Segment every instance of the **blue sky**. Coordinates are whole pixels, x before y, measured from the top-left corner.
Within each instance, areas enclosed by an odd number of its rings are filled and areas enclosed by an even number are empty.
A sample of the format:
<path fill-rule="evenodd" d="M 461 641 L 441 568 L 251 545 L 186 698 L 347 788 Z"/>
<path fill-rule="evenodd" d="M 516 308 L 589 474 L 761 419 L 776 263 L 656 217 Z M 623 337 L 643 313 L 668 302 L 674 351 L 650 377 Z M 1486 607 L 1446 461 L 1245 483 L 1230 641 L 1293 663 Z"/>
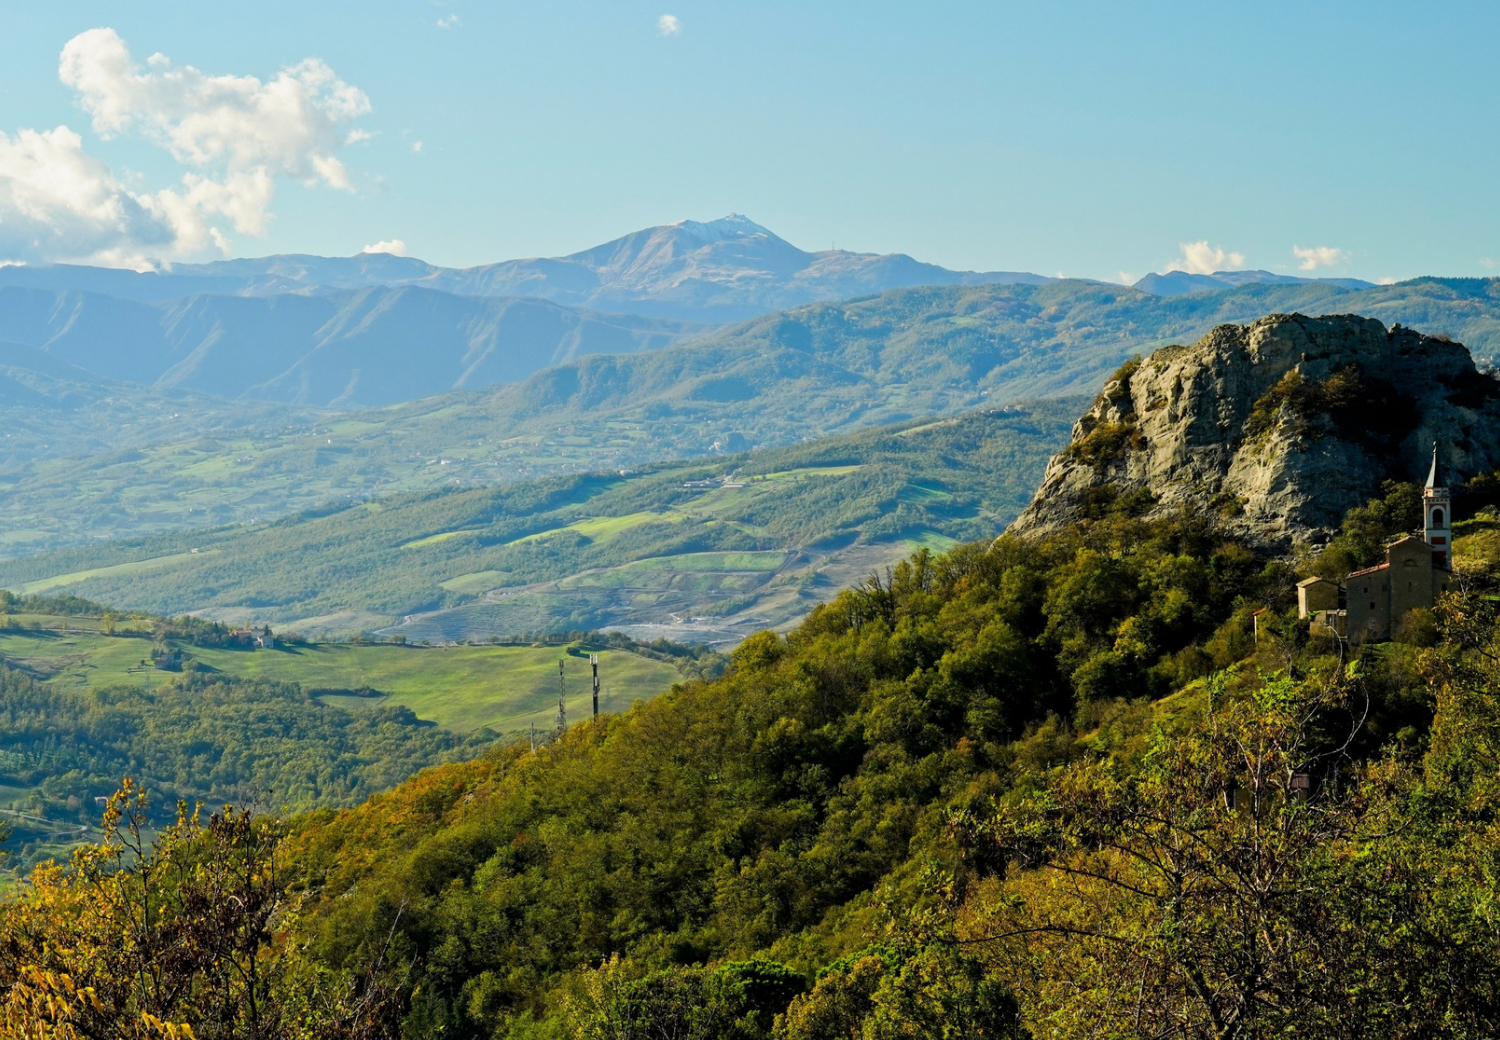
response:
<path fill-rule="evenodd" d="M 1369 278 L 1500 273 L 1500 213 L 1493 55 L 1500 40 L 1500 4 L 1151 4 L 658 3 L 277 2 L 0 4 L 0 255 L 0 260 L 91 259 L 132 264 L 163 253 L 183 258 L 299 251 L 346 256 L 375 241 L 402 240 L 410 253 L 447 266 L 571 252 L 644 226 L 742 212 L 802 247 L 901 252 L 953 268 L 1021 270 L 1115 279 L 1182 263 L 1186 243 L 1197 266 L 1243 266 Z M 320 93 L 318 126 L 278 124 L 244 76 L 305 91 L 346 89 L 336 104 Z M 93 203 L 58 195 L 70 179 L 48 166 L 91 171 Z M 103 27 L 76 46 L 68 83 L 58 60 L 69 40 Z M 188 65 L 204 74 L 202 91 L 179 90 Z M 80 139 L 21 137 L 67 125 Z M 219 106 L 207 115 L 191 109 L 210 94 Z"/>

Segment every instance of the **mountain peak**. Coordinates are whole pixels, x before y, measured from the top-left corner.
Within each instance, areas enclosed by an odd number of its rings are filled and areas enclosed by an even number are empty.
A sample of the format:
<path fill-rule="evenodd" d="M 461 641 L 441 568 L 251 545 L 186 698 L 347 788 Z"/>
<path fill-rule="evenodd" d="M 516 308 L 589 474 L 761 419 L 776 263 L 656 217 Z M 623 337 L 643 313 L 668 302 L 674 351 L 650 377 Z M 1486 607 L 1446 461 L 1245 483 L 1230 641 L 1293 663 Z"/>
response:
<path fill-rule="evenodd" d="M 768 229 L 744 216 L 732 213 L 724 217 L 707 222 L 684 220 L 668 226 L 677 229 L 701 241 L 709 242 L 763 235 L 773 239 L 780 238 Z"/>

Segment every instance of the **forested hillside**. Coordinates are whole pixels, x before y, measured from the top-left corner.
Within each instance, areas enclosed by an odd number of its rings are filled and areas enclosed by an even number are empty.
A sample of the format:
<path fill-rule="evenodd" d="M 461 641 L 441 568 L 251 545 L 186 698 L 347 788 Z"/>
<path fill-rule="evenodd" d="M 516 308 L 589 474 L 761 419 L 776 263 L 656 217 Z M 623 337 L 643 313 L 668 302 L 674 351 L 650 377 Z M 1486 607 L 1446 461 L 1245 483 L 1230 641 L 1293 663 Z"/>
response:
<path fill-rule="evenodd" d="M 1256 284 L 1186 296 L 1158 297 L 1127 287 L 1085 282 L 902 289 L 856 300 L 795 308 L 663 350 L 587 357 L 487 391 L 441 395 L 380 410 L 290 419 L 280 412 L 213 433 L 185 406 L 180 434 L 169 421 L 153 422 L 149 439 L 129 424 L 153 396 L 117 386 L 80 411 L 0 406 L 0 420 L 25 441 L 0 469 L 0 519 L 7 531 L 2 551 L 16 553 L 105 538 L 264 519 L 340 498 L 463 483 L 496 483 L 562 472 L 612 470 L 711 453 L 715 444 L 777 446 L 920 417 L 949 415 L 1022 397 L 1093 393 L 1125 358 L 1167 343 L 1193 342 L 1219 323 L 1248 321 L 1270 312 L 1359 313 L 1459 339 L 1484 363 L 1497 354 L 1500 281 L 1492 279 L 1421 279 L 1357 291 L 1322 282 L 1296 285 Z M 112 424 L 122 429 L 123 444 L 101 452 L 100 432 Z"/>
<path fill-rule="evenodd" d="M 1495 523 L 1488 517 L 1459 530 L 1464 590 L 1397 643 L 1355 647 L 1314 637 L 1294 613 L 1293 583 L 1302 571 L 1227 540 L 1201 515 L 1144 521 L 1120 501 L 1065 533 L 919 554 L 890 575 L 846 591 L 785 637 L 765 632 L 738 647 L 730 673 L 583 727 L 536 755 L 517 745 L 427 772 L 354 810 L 312 812 L 282 831 L 231 815 L 168 834 L 157 856 L 117 876 L 144 892 L 179 857 L 215 852 L 179 889 L 162 890 L 163 922 L 191 923 L 199 888 L 221 884 L 268 914 L 225 939 L 226 956 L 260 959 L 233 987 L 322 1022 L 331 1034 L 527 1038 L 1081 1036 L 1230 1036 L 1483 1037 L 1500 1028 L 1500 939 L 1491 922 L 1495 739 L 1500 739 L 1493 556 L 1482 551 Z M 0 950 L 0 973 L 73 972 L 118 1007 L 190 1021 L 198 1004 L 103 973 L 136 903 L 87 901 L 88 859 L 76 881 L 51 875 L 4 912 L 26 938 Z M 1413 489 L 1394 485 L 1386 498 L 1355 511 L 1329 550 L 1344 565 L 1367 563 L 1412 522 Z M 287 882 L 308 898 L 295 922 L 277 923 Z M 146 973 L 213 971 L 188 956 Z M 172 941 L 166 926 L 140 933 L 144 951 Z"/>
<path fill-rule="evenodd" d="M 150 691 L 137 684 L 80 692 L 47 686 L 18 671 L 0 668 L 0 765 L 6 787 L 35 788 L 40 797 L 34 808 L 72 808 L 72 816 L 94 818 L 93 798 L 114 792 L 121 778 L 131 776 L 152 787 L 167 806 L 179 798 L 261 805 L 296 810 L 331 804 L 351 804 L 394 785 L 427 765 L 474 755 L 495 738 L 487 731 L 462 737 L 419 720 L 409 709 L 392 705 L 349 710 L 322 703 L 300 685 L 195 673 L 161 676 Z"/>
<path fill-rule="evenodd" d="M 472 758 L 496 742 L 538 732 L 547 741 L 557 728 L 560 695 L 574 722 L 592 713 L 591 663 L 601 678 L 600 710 L 616 713 L 658 695 L 685 677 L 721 672 L 723 658 L 709 650 L 661 643 L 648 648 L 623 637 L 580 633 L 527 644 L 422 647 L 397 643 L 315 643 L 275 637 L 267 628 L 253 633 L 192 617 L 169 618 L 114 610 L 74 597 L 13 596 L 0 591 L 0 836 L 9 871 L 66 852 L 89 834 L 97 806 L 128 775 L 157 792 L 156 824 L 172 814 L 175 800 L 244 804 L 279 813 L 357 803 L 433 764 Z"/>
<path fill-rule="evenodd" d="M 989 410 L 946 421 L 914 423 L 780 449 L 618 473 L 546 478 L 491 488 L 442 490 L 339 505 L 276 522 L 93 546 L 0 563 L 0 585 L 31 591 L 62 589 L 125 608 L 291 625 L 306 631 L 390 630 L 418 641 L 669 623 L 672 615 L 718 617 L 709 633 L 681 627 L 638 631 L 637 635 L 729 639 L 799 616 L 846 585 L 905 556 L 917 544 L 939 546 L 995 535 L 1026 505 L 1048 456 L 1062 444 L 1081 401 L 1063 400 Z"/>

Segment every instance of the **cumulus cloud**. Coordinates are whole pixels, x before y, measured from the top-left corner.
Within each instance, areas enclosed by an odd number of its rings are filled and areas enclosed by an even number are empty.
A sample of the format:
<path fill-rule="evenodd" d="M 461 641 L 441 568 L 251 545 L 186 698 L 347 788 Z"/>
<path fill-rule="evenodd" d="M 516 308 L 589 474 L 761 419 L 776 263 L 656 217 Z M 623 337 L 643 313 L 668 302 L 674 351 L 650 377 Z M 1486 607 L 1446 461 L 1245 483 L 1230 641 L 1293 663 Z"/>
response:
<path fill-rule="evenodd" d="M 118 262 L 128 261 L 136 246 L 168 249 L 177 235 L 172 225 L 172 211 L 179 208 L 168 192 L 156 197 L 129 192 L 104 163 L 84 152 L 82 138 L 64 125 L 48 131 L 21 130 L 12 137 L 0 131 L 0 260 L 13 262 L 53 257 L 89 257 Z"/>
<path fill-rule="evenodd" d="M 1479 265 L 1487 269 L 1492 269 L 1496 266 L 1496 262 L 1494 259 L 1487 257 L 1482 257 L 1477 261 Z"/>
<path fill-rule="evenodd" d="M 409 255 L 406 243 L 398 238 L 380 241 L 366 246 L 362 249 L 362 254 L 388 254 L 400 257 L 405 257 Z"/>
<path fill-rule="evenodd" d="M 414 154 L 418 154 L 422 153 L 424 146 L 423 142 L 420 139 L 411 144 L 410 149 Z"/>
<path fill-rule="evenodd" d="M 657 23 L 659 35 L 666 36 L 674 36 L 681 34 L 681 24 L 679 19 L 675 15 L 669 14 L 663 14 L 659 18 Z"/>
<path fill-rule="evenodd" d="M 1220 247 L 1211 247 L 1207 240 L 1189 243 L 1180 243 L 1181 257 L 1166 266 L 1165 271 L 1182 271 L 1194 274 L 1210 274 L 1220 271 L 1237 269 L 1244 266 L 1244 254 L 1237 252 L 1227 251 Z"/>
<path fill-rule="evenodd" d="M 1306 248 L 1294 245 L 1292 251 L 1299 261 L 1298 268 L 1305 271 L 1311 271 L 1321 267 L 1333 267 L 1348 257 L 1344 250 L 1335 247 L 1319 246 Z"/>
<path fill-rule="evenodd" d="M 60 55 L 59 78 L 74 91 L 95 132 L 105 139 L 130 134 L 162 147 L 187 169 L 178 184 L 148 194 L 133 190 L 102 161 L 86 153 L 81 136 L 66 126 L 0 135 L 0 260 L 75 260 L 143 267 L 158 261 L 229 251 L 229 241 L 220 224 L 242 234 L 265 234 L 277 177 L 291 177 L 306 184 L 348 190 L 351 180 L 336 152 L 367 135 L 347 125 L 371 110 L 368 98 L 315 58 L 284 69 L 265 83 L 253 76 L 209 75 L 155 53 L 141 66 L 112 28 L 92 29 L 69 40 Z"/>
<path fill-rule="evenodd" d="M 444 29 L 451 29 L 461 24 L 459 17 L 455 14 L 439 18 L 436 22 L 437 27 Z"/>
<path fill-rule="evenodd" d="M 62 50 L 59 72 L 61 82 L 78 92 L 80 105 L 91 117 L 94 130 L 104 137 L 135 131 L 170 151 L 177 161 L 197 168 L 225 165 L 232 171 L 265 170 L 340 189 L 349 187 L 347 171 L 334 153 L 351 138 L 341 127 L 371 110 L 366 94 L 341 80 L 323 61 L 308 58 L 264 83 L 254 76 L 209 76 L 190 66 L 175 66 L 162 54 L 151 55 L 144 70 L 133 61 L 123 40 L 111 29 L 92 29 L 71 39 Z"/>

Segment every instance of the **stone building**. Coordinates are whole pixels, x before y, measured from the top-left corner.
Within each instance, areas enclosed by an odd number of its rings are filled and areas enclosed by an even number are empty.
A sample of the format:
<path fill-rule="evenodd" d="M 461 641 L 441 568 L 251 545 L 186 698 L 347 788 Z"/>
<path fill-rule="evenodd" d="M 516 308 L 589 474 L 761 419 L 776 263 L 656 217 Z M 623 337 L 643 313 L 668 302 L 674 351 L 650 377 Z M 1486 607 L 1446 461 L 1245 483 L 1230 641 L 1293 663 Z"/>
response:
<path fill-rule="evenodd" d="M 1350 573 L 1341 587 L 1321 578 L 1310 578 L 1298 583 L 1299 617 L 1312 617 L 1314 629 L 1344 635 L 1353 640 L 1389 640 L 1411 609 L 1431 609 L 1439 595 L 1448 589 L 1453 579 L 1450 568 L 1451 536 L 1451 500 L 1449 490 L 1440 484 L 1437 448 L 1434 444 L 1432 464 L 1423 494 L 1424 518 L 1422 537 L 1407 535 L 1386 547 L 1386 560 L 1382 564 Z"/>
<path fill-rule="evenodd" d="M 1344 587 L 1333 581 L 1319 577 L 1311 577 L 1297 583 L 1299 618 L 1311 618 L 1311 629 L 1314 634 L 1326 635 L 1330 634 L 1345 635 L 1346 612 L 1343 608 Z"/>

